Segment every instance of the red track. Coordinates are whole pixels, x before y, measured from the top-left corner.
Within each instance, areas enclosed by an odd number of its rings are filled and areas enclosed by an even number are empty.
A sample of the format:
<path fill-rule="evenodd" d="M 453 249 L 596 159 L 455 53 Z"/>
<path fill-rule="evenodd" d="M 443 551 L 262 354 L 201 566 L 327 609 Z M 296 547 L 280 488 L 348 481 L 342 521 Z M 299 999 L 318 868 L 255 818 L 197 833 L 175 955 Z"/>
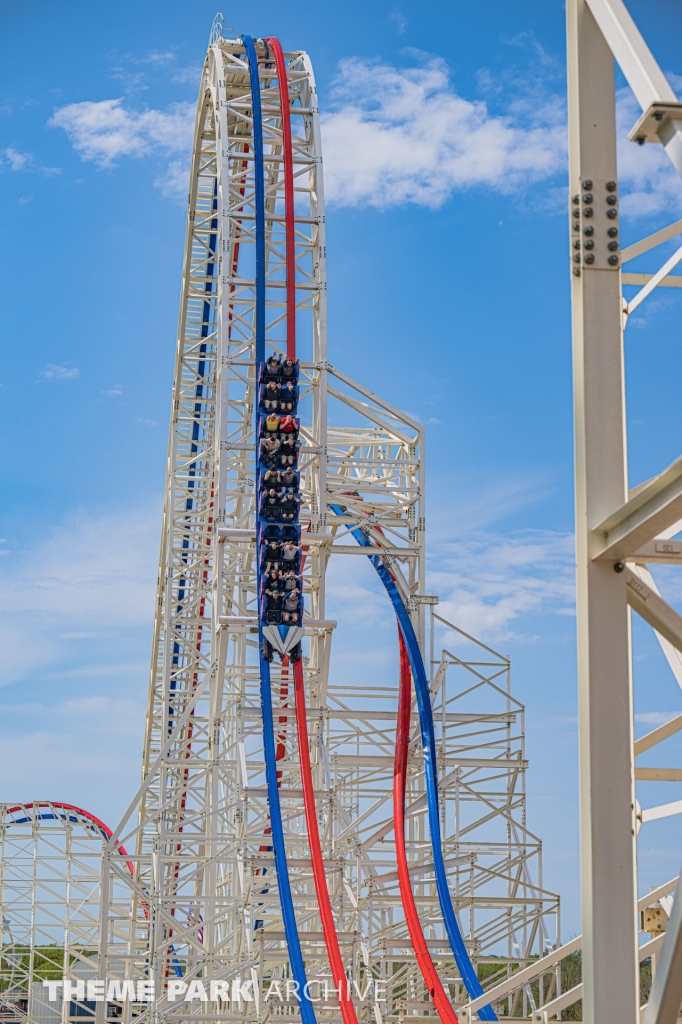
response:
<path fill-rule="evenodd" d="M 345 972 L 329 896 L 320 839 L 310 761 L 305 694 L 302 664 L 300 660 L 293 663 L 295 701 L 301 777 L 303 788 L 306 819 L 315 886 L 324 937 L 332 974 L 339 998 L 339 1003 L 344 1024 L 357 1024 L 357 1015 L 349 993 L 349 986 Z"/>
<path fill-rule="evenodd" d="M 33 802 L 9 808 L 6 813 L 10 814 L 28 808 L 53 807 L 76 812 L 100 828 L 107 838 L 111 840 L 112 834 L 112 830 L 99 819 L 92 814 L 79 807 L 61 802 L 51 801 L 49 802 Z M 119 853 L 123 856 L 128 856 L 124 847 L 116 840 L 115 845 Z M 134 874 L 132 863 L 128 860 L 127 865 L 132 876 Z"/>
<path fill-rule="evenodd" d="M 407 766 L 409 749 L 410 719 L 412 696 L 412 681 L 409 657 L 399 623 L 397 623 L 400 655 L 400 674 L 393 789 L 394 827 L 400 893 L 408 929 L 422 976 L 443 1024 L 458 1024 L 458 1019 L 441 982 L 430 954 L 420 921 L 412 890 L 406 854 L 404 833 Z"/>
<path fill-rule="evenodd" d="M 404 830 L 405 819 L 404 814 L 412 696 L 412 680 L 408 653 L 399 625 L 398 628 L 400 655 L 400 675 L 393 790 L 394 828 L 400 892 L 408 928 L 417 960 L 424 980 L 443 1024 L 457 1024 L 458 1020 L 438 975 L 426 943 L 412 891 L 406 854 Z"/>
<path fill-rule="evenodd" d="M 302 661 L 293 662 L 294 692 L 300 768 L 309 845 L 315 886 L 327 953 L 344 1024 L 358 1024 L 356 1012 L 350 995 L 329 895 L 320 838 L 310 760 L 305 691 Z M 294 191 L 291 122 L 286 66 L 280 42 L 276 37 L 268 37 L 267 41 L 275 57 L 279 87 L 282 125 L 284 163 L 287 308 L 287 356 L 296 359 L 296 313 Z M 303 571 L 304 554 L 300 564 Z"/>
<path fill-rule="evenodd" d="M 396 847 L 400 890 L 407 924 L 421 972 L 443 1024 L 457 1024 L 457 1018 L 435 968 L 422 930 L 411 887 L 404 840 L 404 812 L 411 703 L 411 675 L 407 651 L 399 629 L 400 649 L 400 694 L 394 768 L 394 808 Z M 300 767 L 309 844 L 316 892 L 329 963 L 339 997 L 339 1003 L 344 1024 L 357 1024 L 357 1016 L 350 995 L 329 895 L 320 838 L 310 760 L 303 668 L 300 660 L 293 664 L 295 705 Z M 287 356 L 296 359 L 295 226 L 292 139 L 286 66 L 280 42 L 276 37 L 268 37 L 267 41 L 275 57 L 280 97 L 284 159 L 287 326 Z"/>
<path fill-rule="evenodd" d="M 295 239 L 293 159 L 290 111 L 286 66 L 280 42 L 276 37 L 267 37 L 267 43 L 272 48 L 275 58 L 279 88 L 282 125 L 284 165 L 285 207 L 286 275 L 287 329 L 287 355 L 292 359 L 296 359 L 296 338 Z"/>

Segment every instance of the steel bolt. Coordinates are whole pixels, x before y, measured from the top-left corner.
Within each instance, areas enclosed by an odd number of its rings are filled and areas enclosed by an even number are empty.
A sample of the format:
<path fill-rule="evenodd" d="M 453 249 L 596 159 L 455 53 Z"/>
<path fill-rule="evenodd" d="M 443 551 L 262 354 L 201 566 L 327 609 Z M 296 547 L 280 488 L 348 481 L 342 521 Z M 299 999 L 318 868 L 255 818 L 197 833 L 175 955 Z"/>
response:
<path fill-rule="evenodd" d="M 607 210 L 607 216 L 612 219 L 616 218 L 618 214 L 618 212 L 615 208 L 611 208 Z"/>
<path fill-rule="evenodd" d="M 586 250 L 590 250 L 594 248 L 594 241 L 591 239 L 585 240 L 584 247 Z"/>
<path fill-rule="evenodd" d="M 588 190 L 592 189 L 594 183 L 590 180 L 585 180 L 582 184 L 583 189 Z"/>
<path fill-rule="evenodd" d="M 578 209 L 574 209 L 576 210 L 573 210 L 573 217 L 575 218 L 579 218 L 580 216 L 580 212 Z"/>
<path fill-rule="evenodd" d="M 584 233 L 586 236 L 590 236 L 594 234 L 594 227 L 589 225 L 584 228 Z"/>
<path fill-rule="evenodd" d="M 618 233 L 618 229 L 615 227 L 610 227 L 607 232 L 608 236 L 613 238 L 617 237 Z"/>
<path fill-rule="evenodd" d="M 583 200 L 584 202 L 589 204 L 593 202 L 593 195 L 589 192 L 583 195 Z"/>
<path fill-rule="evenodd" d="M 606 187 L 607 191 L 611 192 L 615 191 L 617 187 L 617 183 L 614 181 L 610 181 L 606 183 Z"/>
<path fill-rule="evenodd" d="M 583 213 L 585 217 L 589 218 L 593 216 L 593 208 L 588 206 L 584 208 Z M 614 211 L 609 210 L 609 214 L 610 214 Z"/>
<path fill-rule="evenodd" d="M 579 204 L 580 200 L 580 196 L 576 194 L 577 195 L 574 195 L 572 200 L 574 204 Z"/>
<path fill-rule="evenodd" d="M 581 258 L 579 253 L 576 253 L 573 258 L 573 261 L 577 263 L 580 263 Z"/>
<path fill-rule="evenodd" d="M 574 267 L 573 270 L 574 276 L 578 276 L 577 277 L 581 276 L 581 271 L 580 267 Z"/>
<path fill-rule="evenodd" d="M 619 561 L 614 564 L 614 571 L 618 573 L 619 573 L 623 572 L 625 568 L 625 564 Z"/>
<path fill-rule="evenodd" d="M 610 251 L 614 251 L 618 249 L 618 242 L 616 241 L 612 241 L 608 243 L 608 248 Z"/>
<path fill-rule="evenodd" d="M 585 261 L 588 265 L 593 263 L 595 258 L 594 254 L 590 253 L 585 256 Z"/>
<path fill-rule="evenodd" d="M 581 248 L 581 244 L 580 239 L 575 239 L 573 244 L 573 248 L 575 249 L 579 249 Z"/>
<path fill-rule="evenodd" d="M 615 205 L 617 202 L 617 196 L 613 195 L 609 195 L 606 200 L 608 205 Z"/>
<path fill-rule="evenodd" d="M 619 257 L 616 255 L 612 255 L 607 258 L 610 265 L 618 265 L 619 261 Z"/>

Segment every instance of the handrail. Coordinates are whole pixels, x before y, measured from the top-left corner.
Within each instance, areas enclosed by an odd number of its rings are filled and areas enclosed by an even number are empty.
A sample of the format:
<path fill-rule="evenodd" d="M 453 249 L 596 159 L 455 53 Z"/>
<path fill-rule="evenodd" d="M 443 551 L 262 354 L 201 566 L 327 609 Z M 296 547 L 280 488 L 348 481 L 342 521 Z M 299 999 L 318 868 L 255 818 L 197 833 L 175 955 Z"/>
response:
<path fill-rule="evenodd" d="M 549 969 L 567 956 L 582 947 L 582 935 L 580 935 L 520 971 L 514 973 L 502 982 L 462 1008 L 470 1012 L 476 1012 L 486 1001 L 498 1000 Z M 641 911 L 651 904 L 674 890 L 679 880 L 678 876 L 649 893 L 639 899 L 637 909 Z M 645 943 L 640 948 L 640 952 L 647 949 L 652 943 Z M 644 957 L 651 955 L 651 950 Z"/>

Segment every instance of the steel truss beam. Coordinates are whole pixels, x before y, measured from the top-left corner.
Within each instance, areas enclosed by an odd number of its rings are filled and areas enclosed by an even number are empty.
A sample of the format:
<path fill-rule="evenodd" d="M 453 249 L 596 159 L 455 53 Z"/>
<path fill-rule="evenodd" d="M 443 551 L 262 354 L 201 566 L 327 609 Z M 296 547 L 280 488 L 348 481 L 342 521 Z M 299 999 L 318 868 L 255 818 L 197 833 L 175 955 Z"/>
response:
<path fill-rule="evenodd" d="M 634 757 L 629 605 L 655 627 L 672 668 L 680 680 L 677 650 L 682 646 L 682 619 L 662 600 L 642 563 L 649 561 L 679 562 L 678 543 L 670 540 L 680 526 L 679 460 L 650 481 L 628 491 L 626 454 L 625 395 L 622 333 L 629 314 L 659 286 L 677 286 L 680 281 L 669 273 L 682 258 L 680 250 L 652 275 L 621 274 L 621 264 L 651 250 L 679 233 L 679 223 L 619 252 L 614 56 L 642 107 L 643 116 L 630 134 L 632 141 L 662 143 L 677 170 L 682 174 L 682 108 L 621 0 L 567 0 L 574 383 L 576 458 L 577 602 L 581 794 L 581 846 L 583 938 L 583 1020 L 591 1024 L 609 1019 L 629 1024 L 639 1021 L 638 962 L 645 947 L 637 951 L 636 830 L 647 812 L 636 814 L 634 779 L 674 777 L 662 769 L 634 769 Z M 641 291 L 627 302 L 622 295 L 622 285 L 643 284 Z M 549 1016 L 561 1008 L 558 1002 L 546 1009 Z"/>

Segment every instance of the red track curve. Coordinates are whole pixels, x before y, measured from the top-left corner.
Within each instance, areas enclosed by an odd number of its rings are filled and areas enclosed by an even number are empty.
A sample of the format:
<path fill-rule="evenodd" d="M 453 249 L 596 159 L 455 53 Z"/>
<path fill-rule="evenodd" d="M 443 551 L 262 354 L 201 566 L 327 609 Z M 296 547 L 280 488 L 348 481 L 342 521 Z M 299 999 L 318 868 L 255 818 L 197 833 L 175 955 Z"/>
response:
<path fill-rule="evenodd" d="M 407 925 L 414 950 L 422 975 L 440 1018 L 443 1024 L 458 1024 L 458 1020 L 436 970 L 424 936 L 413 894 L 409 874 L 404 837 L 406 783 L 411 713 L 412 681 L 409 657 L 402 633 L 398 624 L 400 655 L 400 675 L 393 791 L 394 828 L 400 892 Z"/>
<path fill-rule="evenodd" d="M 8 809 L 6 813 L 10 814 L 25 808 L 30 808 L 53 807 L 76 812 L 100 828 L 109 840 L 112 836 L 112 830 L 98 818 L 89 812 L 77 806 L 55 801 L 44 802 L 32 802 L 16 806 Z M 116 840 L 115 845 L 119 853 L 124 857 L 128 856 L 124 847 Z M 134 874 L 132 863 L 128 860 L 127 865 L 132 876 Z"/>
<path fill-rule="evenodd" d="M 409 658 L 399 622 L 397 622 L 400 658 L 399 702 L 398 706 L 394 768 L 393 804 L 394 808 L 394 829 L 400 893 L 408 929 L 422 977 L 433 999 L 435 1007 L 443 1024 L 458 1024 L 458 1019 L 436 970 L 421 925 L 412 890 L 406 854 L 404 832 L 407 765 L 409 746 L 412 682 Z M 378 531 L 383 534 L 379 526 Z"/>

